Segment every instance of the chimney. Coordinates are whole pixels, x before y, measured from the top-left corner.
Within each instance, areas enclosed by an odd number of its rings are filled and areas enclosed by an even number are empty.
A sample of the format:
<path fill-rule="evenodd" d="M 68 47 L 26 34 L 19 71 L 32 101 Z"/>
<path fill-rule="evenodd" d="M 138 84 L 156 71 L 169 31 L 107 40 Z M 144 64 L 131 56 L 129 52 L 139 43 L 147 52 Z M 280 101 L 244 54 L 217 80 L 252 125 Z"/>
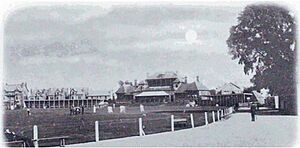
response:
<path fill-rule="evenodd" d="M 187 76 L 184 77 L 184 82 L 187 83 Z"/>
<path fill-rule="evenodd" d="M 196 81 L 199 82 L 199 76 L 196 76 Z"/>
<path fill-rule="evenodd" d="M 137 80 L 135 78 L 134 82 L 134 86 L 135 86 L 139 85 L 137 84 Z"/>

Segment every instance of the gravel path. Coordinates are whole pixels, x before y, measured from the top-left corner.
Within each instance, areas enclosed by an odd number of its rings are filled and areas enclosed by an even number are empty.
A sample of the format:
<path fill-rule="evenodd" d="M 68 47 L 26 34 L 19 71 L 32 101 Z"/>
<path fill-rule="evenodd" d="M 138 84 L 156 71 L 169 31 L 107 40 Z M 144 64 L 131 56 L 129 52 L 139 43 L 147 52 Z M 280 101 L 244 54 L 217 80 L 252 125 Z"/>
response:
<path fill-rule="evenodd" d="M 198 146 L 209 146 L 213 147 L 216 146 L 223 147 L 242 146 L 246 147 L 273 146 L 292 146 L 296 144 L 297 128 L 297 116 L 257 116 L 257 122 L 250 122 L 250 113 L 239 113 L 237 114 L 233 114 L 232 117 L 227 120 L 214 123 L 207 126 L 199 127 L 193 129 L 189 129 L 172 132 L 168 132 L 144 136 L 142 137 L 137 136 L 125 138 L 86 143 L 82 144 L 68 145 L 71 146 L 78 146 L 82 147 L 86 146 L 90 147 L 101 146 L 110 146 L 108 147 L 121 146 L 129 147 L 136 146 L 138 147 L 143 146 L 157 146 L 162 147 L 167 146 L 171 147 L 176 146 L 183 146 L 187 147 Z"/>

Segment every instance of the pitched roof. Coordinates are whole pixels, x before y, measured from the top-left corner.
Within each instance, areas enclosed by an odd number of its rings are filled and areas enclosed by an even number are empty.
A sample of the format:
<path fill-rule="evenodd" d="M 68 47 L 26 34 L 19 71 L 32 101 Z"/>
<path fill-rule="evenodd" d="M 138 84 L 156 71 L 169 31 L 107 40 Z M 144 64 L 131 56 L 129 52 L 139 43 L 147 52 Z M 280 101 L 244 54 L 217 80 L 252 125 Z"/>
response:
<path fill-rule="evenodd" d="M 120 86 L 119 89 L 114 93 L 125 93 L 125 91 L 124 86 Z"/>
<path fill-rule="evenodd" d="M 6 91 L 14 91 L 19 90 L 17 91 L 22 91 L 22 89 L 21 84 L 5 84 L 4 89 Z"/>
<path fill-rule="evenodd" d="M 242 91 L 242 89 L 238 86 L 236 84 L 229 82 L 231 83 L 226 83 L 222 86 L 216 89 L 220 91 L 221 90 L 231 91 L 240 90 Z"/>
<path fill-rule="evenodd" d="M 54 88 L 49 88 L 47 91 L 47 95 L 55 95 L 55 93 L 56 89 Z"/>
<path fill-rule="evenodd" d="M 178 78 L 172 82 L 176 83 L 179 83 L 180 81 Z"/>
<path fill-rule="evenodd" d="M 183 84 L 179 85 L 179 88 L 174 92 L 179 93 L 185 93 L 187 91 L 194 91 L 198 90 L 198 89 L 195 82 L 191 83 L 181 83 Z"/>
<path fill-rule="evenodd" d="M 124 92 L 127 94 L 129 94 L 135 91 L 135 87 L 130 85 L 126 85 L 125 83 L 124 88 Z"/>
<path fill-rule="evenodd" d="M 209 90 L 204 84 L 198 81 L 195 82 L 195 83 L 197 87 L 198 90 Z"/>
<path fill-rule="evenodd" d="M 110 95 L 109 91 L 97 90 L 89 90 L 88 96 L 105 96 Z"/>
<path fill-rule="evenodd" d="M 130 85 L 131 84 L 125 84 L 119 87 L 119 89 L 114 93 L 123 93 L 130 94 L 136 90 L 136 88 L 135 87 Z"/>

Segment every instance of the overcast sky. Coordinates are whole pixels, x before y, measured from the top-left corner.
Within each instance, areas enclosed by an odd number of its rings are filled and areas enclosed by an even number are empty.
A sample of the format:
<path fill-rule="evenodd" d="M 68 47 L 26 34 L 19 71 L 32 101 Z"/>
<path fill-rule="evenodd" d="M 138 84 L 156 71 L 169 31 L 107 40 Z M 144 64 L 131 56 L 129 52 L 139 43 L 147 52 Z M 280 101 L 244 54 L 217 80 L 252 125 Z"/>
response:
<path fill-rule="evenodd" d="M 5 37 L 4 60 L 5 72 L 4 82 L 11 83 L 27 82 L 30 88 L 67 87 L 88 87 L 101 90 L 109 90 L 117 88 L 119 80 L 140 80 L 145 79 L 147 73 L 152 73 L 166 71 L 177 71 L 182 75 L 188 77 L 188 81 L 194 81 L 197 74 L 207 87 L 212 88 L 219 86 L 226 82 L 233 82 L 241 86 L 250 86 L 249 77 L 243 74 L 243 66 L 232 60 L 228 52 L 226 41 L 229 36 L 229 28 L 237 23 L 237 16 L 243 10 L 243 6 L 226 7 L 214 6 L 189 6 L 177 5 L 135 6 L 131 5 L 127 6 L 122 5 L 109 7 L 91 6 L 84 5 L 62 6 L 50 6 L 33 6 L 19 9 L 11 13 L 5 22 Z M 196 42 L 188 42 L 185 37 L 187 30 L 195 31 L 198 35 Z"/>

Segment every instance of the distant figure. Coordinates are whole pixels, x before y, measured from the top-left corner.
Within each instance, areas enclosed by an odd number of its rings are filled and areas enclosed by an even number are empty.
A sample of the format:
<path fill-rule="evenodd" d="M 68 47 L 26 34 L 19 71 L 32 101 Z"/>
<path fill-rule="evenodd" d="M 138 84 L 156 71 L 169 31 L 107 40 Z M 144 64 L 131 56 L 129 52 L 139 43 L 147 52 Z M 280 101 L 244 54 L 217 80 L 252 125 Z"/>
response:
<path fill-rule="evenodd" d="M 96 105 L 94 105 L 93 108 L 93 113 L 96 113 Z"/>
<path fill-rule="evenodd" d="M 185 108 L 186 107 L 190 107 L 190 104 L 186 104 Z"/>
<path fill-rule="evenodd" d="M 107 109 L 108 109 L 108 113 L 113 113 L 113 108 L 110 106 L 108 106 Z"/>
<path fill-rule="evenodd" d="M 145 112 L 144 107 L 141 103 L 140 105 L 140 111 L 141 113 Z"/>
<path fill-rule="evenodd" d="M 31 109 L 27 108 L 27 115 L 30 116 L 31 115 L 30 110 Z"/>
<path fill-rule="evenodd" d="M 252 104 L 250 110 L 251 108 L 251 118 L 252 120 L 250 121 L 255 121 L 255 116 L 256 108 L 255 104 Z"/>
<path fill-rule="evenodd" d="M 126 109 L 125 106 L 120 106 L 120 113 L 126 113 Z"/>
<path fill-rule="evenodd" d="M 73 106 L 70 106 L 70 115 L 74 114 L 73 113 Z"/>
<path fill-rule="evenodd" d="M 115 108 L 116 104 L 114 102 L 113 104 L 113 108 Z"/>
<path fill-rule="evenodd" d="M 83 104 L 81 108 L 82 110 L 82 114 L 84 114 L 84 108 Z"/>
<path fill-rule="evenodd" d="M 76 107 L 74 108 L 75 110 L 75 115 L 80 114 L 81 109 L 79 108 L 81 107 Z"/>
<path fill-rule="evenodd" d="M 234 110 L 237 111 L 239 107 L 239 103 L 236 103 L 234 107 Z"/>
<path fill-rule="evenodd" d="M 192 102 L 189 102 L 190 107 L 195 107 L 196 103 L 195 101 L 190 101 Z"/>

